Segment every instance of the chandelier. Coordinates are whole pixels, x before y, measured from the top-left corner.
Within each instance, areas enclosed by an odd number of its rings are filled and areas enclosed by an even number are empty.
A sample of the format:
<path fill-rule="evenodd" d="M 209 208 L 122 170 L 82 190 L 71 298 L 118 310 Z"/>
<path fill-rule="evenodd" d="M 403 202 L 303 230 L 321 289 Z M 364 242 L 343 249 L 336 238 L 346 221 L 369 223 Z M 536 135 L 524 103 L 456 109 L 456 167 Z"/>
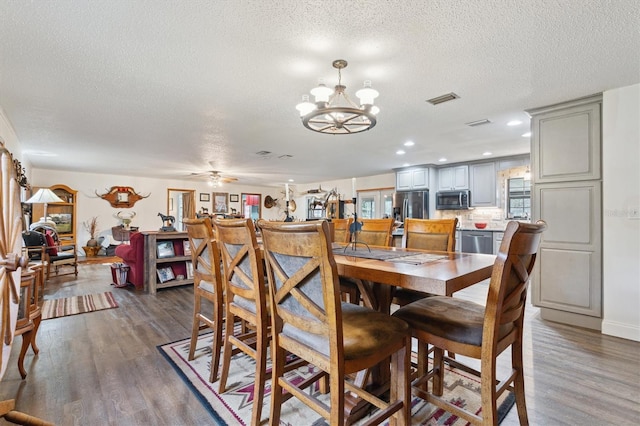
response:
<path fill-rule="evenodd" d="M 379 108 L 373 105 L 375 98 L 380 94 L 371 88 L 371 80 L 364 81 L 364 87 L 355 93 L 360 101 L 360 106 L 351 100 L 345 91 L 346 87 L 341 82 L 341 70 L 347 66 L 347 60 L 333 60 L 333 67 L 338 70 L 338 83 L 333 90 L 328 87 L 321 81 L 319 86 L 310 91 L 315 98 L 315 103 L 309 102 L 309 95 L 303 95 L 302 102 L 295 107 L 300 113 L 303 125 L 307 128 L 320 133 L 331 134 L 353 134 L 368 130 L 374 127 L 377 122 L 376 118 Z"/>

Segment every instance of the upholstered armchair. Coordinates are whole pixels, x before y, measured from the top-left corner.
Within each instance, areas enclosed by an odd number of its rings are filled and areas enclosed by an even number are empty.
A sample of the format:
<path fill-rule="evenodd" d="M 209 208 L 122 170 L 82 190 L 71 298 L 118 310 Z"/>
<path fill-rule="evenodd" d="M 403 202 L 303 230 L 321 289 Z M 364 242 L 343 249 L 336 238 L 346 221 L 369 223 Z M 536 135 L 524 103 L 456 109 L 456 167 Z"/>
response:
<path fill-rule="evenodd" d="M 138 231 L 130 234 L 130 244 L 123 244 L 116 247 L 115 251 L 115 255 L 119 257 L 130 267 L 129 274 L 129 282 L 134 285 L 135 285 L 136 289 L 144 289 L 144 235 Z"/>

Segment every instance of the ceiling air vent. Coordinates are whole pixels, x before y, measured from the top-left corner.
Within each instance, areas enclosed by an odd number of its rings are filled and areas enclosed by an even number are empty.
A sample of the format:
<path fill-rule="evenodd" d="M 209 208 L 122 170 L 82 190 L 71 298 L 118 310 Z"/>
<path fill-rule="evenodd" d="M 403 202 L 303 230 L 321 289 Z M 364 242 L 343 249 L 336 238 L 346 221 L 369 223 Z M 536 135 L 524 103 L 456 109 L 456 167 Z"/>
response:
<path fill-rule="evenodd" d="M 293 156 L 288 154 L 284 154 L 277 157 L 280 159 L 288 159 L 293 157 Z"/>
<path fill-rule="evenodd" d="M 483 125 L 491 123 L 491 121 L 487 119 L 483 119 L 475 121 L 466 123 L 464 123 L 468 126 L 474 127 Z"/>
<path fill-rule="evenodd" d="M 430 99 L 426 100 L 433 105 L 436 105 L 456 99 L 460 98 L 459 97 L 458 95 L 452 92 L 447 94 L 443 95 Z"/>
<path fill-rule="evenodd" d="M 262 156 L 266 156 L 271 154 L 271 152 L 264 150 L 262 151 L 255 152 L 257 153 L 255 154 Z"/>

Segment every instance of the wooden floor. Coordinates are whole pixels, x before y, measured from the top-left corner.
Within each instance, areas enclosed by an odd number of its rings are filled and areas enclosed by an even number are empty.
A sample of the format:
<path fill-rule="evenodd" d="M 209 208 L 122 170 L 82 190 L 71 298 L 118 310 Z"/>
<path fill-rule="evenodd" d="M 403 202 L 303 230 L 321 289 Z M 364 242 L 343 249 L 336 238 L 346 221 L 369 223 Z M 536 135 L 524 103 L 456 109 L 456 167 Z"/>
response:
<path fill-rule="evenodd" d="M 185 338 L 189 335 L 193 291 L 189 286 L 162 290 L 153 296 L 127 289 L 117 289 L 110 286 L 111 276 L 108 264 L 85 264 L 80 267 L 79 277 L 62 277 L 50 280 L 44 295 L 45 299 L 109 291 L 113 292 L 120 308 L 43 321 L 38 336 L 41 353 L 35 357 L 30 350 L 24 363 L 29 376 L 21 381 L 16 364 L 21 337 L 15 342 L 7 371 L 0 385 L 0 400 L 16 398 L 18 410 L 63 425 L 213 425 L 213 419 L 157 350 L 157 345 Z M 640 343 L 601 335 L 593 331 L 542 321 L 533 307 L 527 311 L 525 345 L 526 390 L 530 425 L 637 425 L 640 421 Z M 486 294 L 486 284 L 457 293 L 457 297 L 483 300 Z M 515 407 L 502 425 L 517 425 L 518 421 Z"/>

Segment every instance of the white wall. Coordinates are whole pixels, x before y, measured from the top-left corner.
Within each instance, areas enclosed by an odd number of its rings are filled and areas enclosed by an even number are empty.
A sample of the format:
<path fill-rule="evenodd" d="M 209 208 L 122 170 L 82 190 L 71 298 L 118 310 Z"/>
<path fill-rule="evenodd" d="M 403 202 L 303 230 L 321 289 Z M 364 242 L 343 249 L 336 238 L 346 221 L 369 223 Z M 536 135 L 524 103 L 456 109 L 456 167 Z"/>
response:
<path fill-rule="evenodd" d="M 640 219 L 629 219 L 630 209 L 640 210 L 640 84 L 604 92 L 603 97 L 603 275 L 603 312 L 602 333 L 610 335 L 640 341 Z"/>

